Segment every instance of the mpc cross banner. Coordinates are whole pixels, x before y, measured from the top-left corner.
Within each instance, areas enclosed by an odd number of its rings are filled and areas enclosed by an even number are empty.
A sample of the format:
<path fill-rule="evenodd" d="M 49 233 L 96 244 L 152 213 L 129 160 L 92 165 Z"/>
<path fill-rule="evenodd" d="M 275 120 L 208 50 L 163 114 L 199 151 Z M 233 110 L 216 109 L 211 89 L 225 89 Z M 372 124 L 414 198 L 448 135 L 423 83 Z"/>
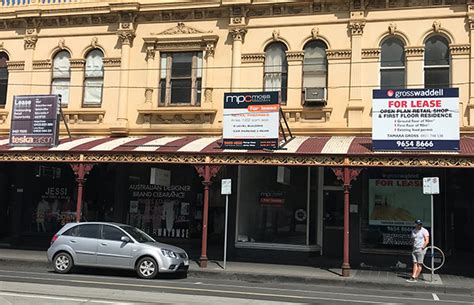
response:
<path fill-rule="evenodd" d="M 58 95 L 23 95 L 14 97 L 10 133 L 10 145 L 15 146 L 54 146 L 58 144 L 58 126 L 59 122 L 58 103 Z"/>
<path fill-rule="evenodd" d="M 278 92 L 241 92 L 237 93 L 224 93 L 223 136 L 223 148 L 236 149 L 274 149 L 278 148 L 279 133 L 280 107 L 278 97 Z"/>
<path fill-rule="evenodd" d="M 389 89 L 373 91 L 372 136 L 373 150 L 414 150 L 451 151 L 459 150 L 460 129 L 459 122 L 459 88 L 441 88 L 439 89 Z"/>

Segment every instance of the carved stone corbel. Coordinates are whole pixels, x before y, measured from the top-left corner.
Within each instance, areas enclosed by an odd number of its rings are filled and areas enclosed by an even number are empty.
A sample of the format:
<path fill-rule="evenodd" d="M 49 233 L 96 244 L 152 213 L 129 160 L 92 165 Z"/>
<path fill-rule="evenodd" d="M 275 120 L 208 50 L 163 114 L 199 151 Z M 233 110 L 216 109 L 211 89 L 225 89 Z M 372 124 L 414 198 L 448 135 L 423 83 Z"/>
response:
<path fill-rule="evenodd" d="M 349 23 L 349 26 L 348 26 L 351 31 L 351 33 L 353 36 L 362 35 L 365 26 L 365 22 L 363 21 L 356 21 Z"/>
<path fill-rule="evenodd" d="M 242 41 L 243 41 L 244 38 L 247 32 L 247 29 L 242 27 L 237 27 L 235 28 L 231 28 L 229 31 L 232 36 L 233 40 Z"/>

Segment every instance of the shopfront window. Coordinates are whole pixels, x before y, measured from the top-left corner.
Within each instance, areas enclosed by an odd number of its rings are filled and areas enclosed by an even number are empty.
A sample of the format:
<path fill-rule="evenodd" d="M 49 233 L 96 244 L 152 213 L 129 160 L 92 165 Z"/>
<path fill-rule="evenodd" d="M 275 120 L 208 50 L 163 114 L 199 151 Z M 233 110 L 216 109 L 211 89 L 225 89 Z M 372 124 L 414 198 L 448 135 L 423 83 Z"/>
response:
<path fill-rule="evenodd" d="M 409 249 L 411 246 L 411 237 L 410 233 L 413 228 L 414 221 L 417 219 L 423 220 L 424 226 L 429 229 L 431 226 L 431 217 L 430 196 L 423 194 L 423 178 L 428 174 L 419 172 L 405 173 L 396 171 L 388 172 L 376 170 L 370 170 L 368 175 L 367 186 L 366 205 L 361 209 L 362 219 L 362 240 L 363 248 L 400 249 Z"/>
<path fill-rule="evenodd" d="M 244 244 L 254 243 L 300 245 L 306 245 L 315 242 L 314 234 L 316 230 L 314 224 L 317 220 L 307 218 L 315 218 L 316 209 L 316 196 L 311 201 L 312 185 L 316 186 L 316 179 L 309 184 L 308 179 L 313 176 L 307 168 L 301 167 L 270 167 L 242 166 L 239 170 L 239 189 L 237 243 Z M 309 229 L 308 223 L 310 223 L 311 229 Z"/>

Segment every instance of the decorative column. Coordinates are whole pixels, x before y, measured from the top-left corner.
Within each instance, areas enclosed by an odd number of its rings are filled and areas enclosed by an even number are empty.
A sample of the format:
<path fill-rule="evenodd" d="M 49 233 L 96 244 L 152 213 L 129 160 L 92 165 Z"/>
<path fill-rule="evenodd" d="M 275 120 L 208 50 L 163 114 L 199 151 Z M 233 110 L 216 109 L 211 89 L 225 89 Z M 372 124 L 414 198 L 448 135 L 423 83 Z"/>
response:
<path fill-rule="evenodd" d="M 25 61 L 25 71 L 33 71 L 34 53 L 38 39 L 39 24 L 39 20 L 27 18 L 25 21 L 26 27 L 24 39 Z M 25 73 L 24 80 L 25 87 L 24 88 L 25 93 L 34 93 L 33 82 L 33 73 Z"/>
<path fill-rule="evenodd" d="M 231 18 L 231 22 L 229 31 L 232 36 L 232 50 L 231 87 L 231 92 L 239 91 L 240 86 L 241 59 L 242 51 L 242 44 L 247 31 L 245 27 L 245 21 L 244 17 L 235 17 Z"/>
<path fill-rule="evenodd" d="M 362 61 L 361 53 L 362 51 L 362 38 L 364 27 L 365 27 L 364 12 L 360 11 L 355 12 L 351 12 L 351 20 L 348 26 L 351 34 L 351 52 L 350 77 L 349 102 L 347 108 L 347 123 L 348 127 L 362 127 L 362 116 L 364 108 L 362 97 Z"/>
<path fill-rule="evenodd" d="M 467 106 L 467 110 L 468 126 L 474 126 L 474 61 L 474 20 L 474 5 L 468 5 L 468 15 L 469 15 L 468 19 L 470 46 L 470 57 L 469 87 L 469 100 Z"/>
<path fill-rule="evenodd" d="M 83 187 L 86 180 L 85 177 L 92 169 L 94 165 L 95 164 L 85 163 L 79 163 L 77 164 L 70 164 L 73 170 L 76 177 L 77 187 L 77 193 L 76 216 L 76 222 L 80 222 L 82 213 L 82 206 L 83 198 L 82 200 L 83 192 Z"/>
<path fill-rule="evenodd" d="M 130 14 L 126 14 L 122 16 L 122 21 L 119 25 L 119 29 L 117 32 L 118 37 L 121 44 L 121 58 L 119 92 L 119 98 L 116 124 L 112 129 L 112 133 L 119 135 L 126 135 L 128 131 L 128 96 L 129 74 L 130 50 L 135 34 L 132 21 L 135 18 Z"/>
<path fill-rule="evenodd" d="M 215 44 L 213 43 L 207 43 L 206 45 L 205 52 L 206 66 L 205 73 L 204 98 L 204 103 L 208 104 L 212 103 L 213 85 L 214 64 Z M 208 105 L 211 106 L 213 105 Z"/>
<path fill-rule="evenodd" d="M 146 42 L 146 59 L 147 65 L 146 78 L 145 101 L 145 107 L 150 108 L 152 108 L 153 92 L 154 83 L 153 74 L 153 70 L 155 67 L 155 52 L 156 54 L 155 45 L 155 41 L 151 41 L 153 42 Z"/>
<path fill-rule="evenodd" d="M 82 102 L 84 98 L 83 85 L 84 70 L 85 64 L 85 59 L 70 59 L 71 74 L 69 94 L 69 104 L 68 104 L 71 109 L 80 109 L 82 106 Z"/>
<path fill-rule="evenodd" d="M 222 166 L 214 166 L 205 164 L 207 165 L 200 165 L 194 166 L 199 176 L 203 178 L 202 183 L 204 187 L 203 205 L 202 242 L 202 246 L 201 255 L 199 260 L 199 264 L 201 268 L 206 268 L 208 260 L 207 255 L 207 242 L 208 220 L 209 196 L 209 189 L 212 184 L 211 179 L 216 176 Z M 209 162 L 209 157 L 206 157 L 206 162 Z"/>
<path fill-rule="evenodd" d="M 343 253 L 342 276 L 345 277 L 350 276 L 349 251 L 349 221 L 350 213 L 349 215 L 350 201 L 350 193 L 351 181 L 356 179 L 360 173 L 362 169 L 352 168 L 346 166 L 342 167 L 331 168 L 339 181 L 340 179 L 343 183 L 344 193 L 344 216 L 343 249 Z M 346 158 L 344 163 L 349 165 L 349 160 Z"/>
<path fill-rule="evenodd" d="M 405 47 L 406 67 L 406 80 L 407 88 L 424 88 L 424 62 L 423 58 L 424 54 L 424 46 L 412 46 L 410 47 Z"/>
<path fill-rule="evenodd" d="M 303 67 L 304 51 L 286 51 L 286 55 L 288 63 L 288 82 L 287 105 L 290 108 L 302 108 L 302 104 L 301 102 L 302 96 L 302 90 L 300 89 L 302 85 L 302 79 L 301 81 Z"/>
<path fill-rule="evenodd" d="M 471 90 L 472 84 L 466 85 L 462 85 L 466 80 L 466 75 L 470 75 L 470 58 L 471 48 L 469 44 L 450 44 L 449 48 L 451 57 L 451 80 L 455 87 L 460 87 L 459 110 L 459 121 L 461 129 L 464 125 L 464 105 L 466 105 L 468 118 L 468 126 L 470 120 L 474 119 L 474 117 L 470 116 L 470 111 L 474 111 L 474 104 L 471 104 Z"/>

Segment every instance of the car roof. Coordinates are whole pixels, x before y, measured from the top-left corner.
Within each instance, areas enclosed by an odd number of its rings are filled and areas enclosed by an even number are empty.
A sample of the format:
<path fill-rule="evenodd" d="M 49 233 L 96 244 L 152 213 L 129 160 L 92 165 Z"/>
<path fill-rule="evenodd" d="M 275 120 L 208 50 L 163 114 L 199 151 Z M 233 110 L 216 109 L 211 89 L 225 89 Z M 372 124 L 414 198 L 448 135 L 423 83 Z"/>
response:
<path fill-rule="evenodd" d="M 109 225 L 121 227 L 124 226 L 129 226 L 130 228 L 130 225 L 120 223 L 112 222 L 78 222 L 80 223 L 74 222 L 70 222 L 72 223 L 67 223 L 57 232 L 60 234 L 73 227 L 79 225 L 88 225 L 92 224 L 101 225 Z"/>

